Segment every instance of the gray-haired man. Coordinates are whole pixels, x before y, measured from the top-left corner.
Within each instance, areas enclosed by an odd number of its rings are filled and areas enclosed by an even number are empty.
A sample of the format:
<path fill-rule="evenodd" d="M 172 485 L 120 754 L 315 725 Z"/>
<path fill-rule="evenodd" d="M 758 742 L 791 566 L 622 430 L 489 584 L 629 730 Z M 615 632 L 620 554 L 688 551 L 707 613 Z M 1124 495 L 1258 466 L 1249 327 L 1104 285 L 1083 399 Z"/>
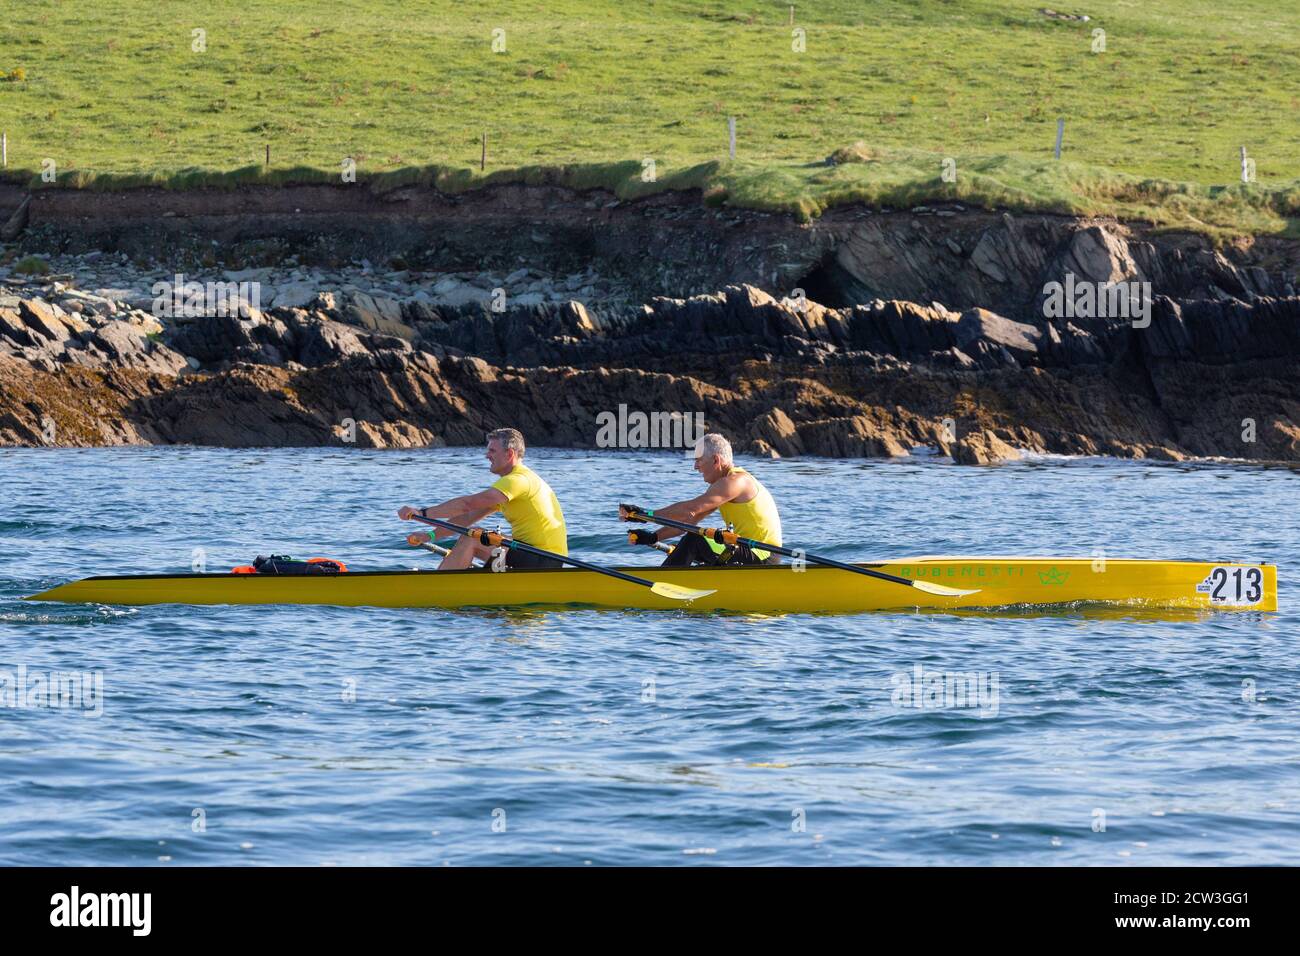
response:
<path fill-rule="evenodd" d="M 781 521 L 773 498 L 758 480 L 744 469 L 734 464 L 731 445 L 723 435 L 710 432 L 697 441 L 694 467 L 708 484 L 708 489 L 698 497 L 654 510 L 656 515 L 695 525 L 716 509 L 739 536 L 774 545 L 782 545 Z M 774 553 L 739 544 L 729 548 L 689 531 L 663 562 L 663 566 L 680 566 L 692 564 L 774 564 L 780 561 Z M 684 533 L 680 530 L 662 526 L 658 530 L 638 529 L 630 534 L 634 543 L 651 546 Z"/>

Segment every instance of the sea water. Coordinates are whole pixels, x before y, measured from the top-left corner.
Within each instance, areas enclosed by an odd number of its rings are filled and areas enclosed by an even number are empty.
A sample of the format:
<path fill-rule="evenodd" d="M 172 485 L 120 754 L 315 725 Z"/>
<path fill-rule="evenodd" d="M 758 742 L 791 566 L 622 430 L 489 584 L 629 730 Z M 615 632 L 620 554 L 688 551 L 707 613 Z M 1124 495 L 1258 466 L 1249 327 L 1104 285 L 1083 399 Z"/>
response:
<path fill-rule="evenodd" d="M 0 685 L 0 820 L 0 864 L 276 864 L 976 864 L 1300 864 L 1300 622 L 1293 585 L 1300 567 L 1300 476 L 1294 470 L 1234 464 L 1044 459 L 973 469 L 939 459 L 743 461 L 777 497 L 788 543 L 844 560 L 965 553 L 1272 561 L 1279 565 L 1279 613 L 1107 614 L 1094 609 L 998 614 L 735 615 L 583 610 L 396 610 L 317 607 L 115 607 L 22 603 L 20 596 L 87 575 L 225 570 L 265 553 L 342 558 L 352 570 L 434 566 L 437 558 L 407 545 L 395 510 L 482 489 L 491 479 L 481 450 L 123 448 L 0 450 Z M 658 506 L 697 495 L 704 485 L 681 454 L 535 449 L 526 460 L 554 486 L 567 514 L 572 554 L 610 563 L 656 563 L 657 554 L 627 547 L 618 501 Z"/>

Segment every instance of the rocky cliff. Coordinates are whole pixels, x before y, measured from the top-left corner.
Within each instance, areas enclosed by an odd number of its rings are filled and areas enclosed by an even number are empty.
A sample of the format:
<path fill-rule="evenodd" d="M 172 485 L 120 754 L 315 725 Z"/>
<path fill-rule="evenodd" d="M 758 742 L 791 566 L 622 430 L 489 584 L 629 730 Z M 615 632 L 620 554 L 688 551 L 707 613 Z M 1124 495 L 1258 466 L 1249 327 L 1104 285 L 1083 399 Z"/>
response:
<path fill-rule="evenodd" d="M 922 445 L 966 462 L 994 461 L 1026 451 L 1176 459 L 1191 456 L 1300 461 L 1300 300 L 1294 294 L 1297 247 L 1278 240 L 1222 250 L 1197 237 L 1148 235 L 1121 224 L 919 207 L 899 216 L 847 209 L 810 228 L 758 213 L 688 207 L 669 194 L 624 214 L 588 197 L 585 218 L 542 208 L 553 190 L 523 191 L 541 230 L 586 228 L 589 241 L 510 260 L 488 238 L 519 254 L 521 219 L 471 218 L 454 238 L 447 222 L 438 244 L 403 248 L 399 271 L 310 263 L 320 243 L 303 233 L 294 256 L 217 275 L 265 281 L 270 306 L 245 316 L 159 316 L 150 306 L 148 282 L 175 269 L 212 269 L 189 248 L 214 225 L 193 220 L 173 236 L 177 215 L 150 218 L 140 233 L 178 241 L 166 264 L 151 271 L 123 253 L 79 252 L 80 244 L 121 244 L 118 220 L 72 222 L 29 202 L 19 245 L 53 260 L 53 275 L 0 281 L 0 443 L 73 445 L 184 442 L 237 446 L 354 443 L 368 447 L 479 443 L 488 428 L 515 424 L 535 445 L 595 446 L 599 415 L 619 409 L 697 414 L 749 451 L 767 455 L 901 456 Z M 1044 303 L 1047 285 L 1069 276 L 1081 282 L 1148 282 L 1153 298 L 1146 319 L 1054 316 Z M 645 295 L 646 289 L 681 290 L 712 277 L 728 279 L 707 294 Z M 222 255 L 252 240 L 228 215 Z M 483 266 L 490 258 L 500 274 L 436 271 L 435 265 Z M 473 263 L 457 252 L 467 233 L 486 244 Z M 360 223 L 376 258 L 383 250 L 376 223 Z M 385 233 L 399 246 L 433 225 Z M 637 259 L 628 253 L 637 222 L 647 226 Z M 436 224 L 438 200 L 414 196 Z M 561 266 L 584 270 L 564 278 L 545 270 Z"/>

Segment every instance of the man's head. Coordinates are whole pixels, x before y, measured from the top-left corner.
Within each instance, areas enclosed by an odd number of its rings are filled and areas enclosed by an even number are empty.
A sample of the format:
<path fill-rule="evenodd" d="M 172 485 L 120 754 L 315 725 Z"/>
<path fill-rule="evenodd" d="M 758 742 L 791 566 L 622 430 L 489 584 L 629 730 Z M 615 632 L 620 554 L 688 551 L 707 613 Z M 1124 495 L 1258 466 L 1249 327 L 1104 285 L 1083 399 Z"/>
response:
<path fill-rule="evenodd" d="M 518 430 L 511 428 L 501 428 L 488 433 L 486 455 L 490 463 L 490 471 L 497 475 L 506 475 L 521 461 L 525 454 L 525 443 L 522 435 Z"/>
<path fill-rule="evenodd" d="M 732 466 L 733 458 L 732 447 L 726 438 L 716 433 L 708 433 L 697 441 L 695 451 L 695 468 L 702 476 L 706 482 L 711 483 L 726 475 Z"/>

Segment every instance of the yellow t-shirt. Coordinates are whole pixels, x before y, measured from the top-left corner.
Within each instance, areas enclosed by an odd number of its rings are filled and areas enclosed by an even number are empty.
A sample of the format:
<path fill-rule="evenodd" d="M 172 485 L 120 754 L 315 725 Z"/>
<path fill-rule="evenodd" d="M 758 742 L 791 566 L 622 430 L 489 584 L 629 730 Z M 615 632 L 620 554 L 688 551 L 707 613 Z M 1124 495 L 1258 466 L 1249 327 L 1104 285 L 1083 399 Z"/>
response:
<path fill-rule="evenodd" d="M 510 473 L 500 477 L 491 487 L 506 495 L 507 501 L 498 508 L 511 525 L 512 537 L 532 546 L 567 556 L 567 527 L 558 499 L 548 484 L 530 469 L 518 463 Z"/>

